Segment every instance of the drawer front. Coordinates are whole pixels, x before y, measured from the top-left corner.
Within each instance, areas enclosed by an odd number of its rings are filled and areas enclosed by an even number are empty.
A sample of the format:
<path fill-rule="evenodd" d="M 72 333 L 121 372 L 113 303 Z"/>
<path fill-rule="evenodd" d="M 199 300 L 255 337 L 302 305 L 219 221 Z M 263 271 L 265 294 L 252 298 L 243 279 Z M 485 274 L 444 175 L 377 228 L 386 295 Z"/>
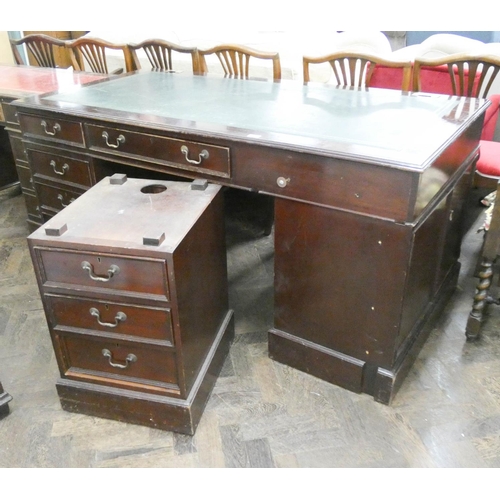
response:
<path fill-rule="evenodd" d="M 44 184 L 35 182 L 35 188 L 39 198 L 40 207 L 42 211 L 49 211 L 52 215 L 60 211 L 78 198 L 84 191 L 82 190 L 73 191 L 67 190 L 65 186 L 51 186 Z"/>
<path fill-rule="evenodd" d="M 398 220 L 408 220 L 408 202 L 415 180 L 415 173 L 396 168 L 385 168 L 368 164 L 304 153 L 282 151 L 274 149 L 241 144 L 233 150 L 233 174 L 232 179 L 235 185 L 250 187 L 260 191 L 288 198 L 301 200 L 342 209 Z"/>
<path fill-rule="evenodd" d="M 92 181 L 91 169 L 89 161 L 81 160 L 49 153 L 29 149 L 27 151 L 31 167 L 35 178 L 40 176 L 66 183 L 70 183 L 84 188 L 89 187 L 93 184 Z"/>
<path fill-rule="evenodd" d="M 166 348 L 155 347 L 131 342 L 117 342 L 111 339 L 91 337 L 84 335 L 58 335 L 55 340 L 62 353 L 62 366 L 64 375 L 70 378 L 133 389 L 143 390 L 145 386 L 149 386 L 150 390 L 156 388 L 158 392 L 179 390 L 175 352 Z"/>
<path fill-rule="evenodd" d="M 168 346 L 173 346 L 171 311 L 167 308 L 155 308 L 94 299 L 88 299 L 73 297 L 67 297 L 45 294 L 45 299 L 50 316 L 50 321 L 53 328 L 59 330 L 79 329 L 99 331 L 120 336 L 130 336 L 161 341 Z"/>
<path fill-rule="evenodd" d="M 230 166 L 230 153 L 229 148 L 148 134 L 133 132 L 126 130 L 87 125 L 86 129 L 90 149 L 103 150 L 119 155 L 163 163 L 168 166 L 226 178 L 231 177 Z"/>
<path fill-rule="evenodd" d="M 58 118 L 49 118 L 42 116 L 27 115 L 23 113 L 19 113 L 19 121 L 23 134 L 30 135 L 45 139 L 77 144 L 84 145 L 84 140 L 83 131 L 81 123 Z"/>
<path fill-rule="evenodd" d="M 53 286 L 60 286 L 64 288 L 84 287 L 101 291 L 116 291 L 127 292 L 131 295 L 144 294 L 161 296 L 168 300 L 167 269 L 166 262 L 162 260 L 129 258 L 123 256 L 85 252 L 77 252 L 48 248 L 37 248 L 37 258 L 41 268 L 42 284 Z"/>

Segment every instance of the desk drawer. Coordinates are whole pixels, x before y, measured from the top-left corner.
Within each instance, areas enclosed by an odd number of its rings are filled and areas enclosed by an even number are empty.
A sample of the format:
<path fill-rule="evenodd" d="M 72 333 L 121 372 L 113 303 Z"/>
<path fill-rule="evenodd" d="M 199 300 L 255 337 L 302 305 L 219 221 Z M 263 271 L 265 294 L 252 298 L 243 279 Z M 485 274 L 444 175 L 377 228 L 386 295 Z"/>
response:
<path fill-rule="evenodd" d="M 36 251 L 41 270 L 42 283 L 46 286 L 54 286 L 71 289 L 83 287 L 101 292 L 106 291 L 114 291 L 127 292 L 131 295 L 155 295 L 163 297 L 168 301 L 167 266 L 164 260 L 130 258 L 116 255 L 86 252 L 75 252 L 67 250 L 37 247 Z"/>
<path fill-rule="evenodd" d="M 27 151 L 33 173 L 35 177 L 40 176 L 55 180 L 80 186 L 85 189 L 93 184 L 92 179 L 92 174 L 89 161 L 81 160 L 49 153 L 29 149 Z"/>
<path fill-rule="evenodd" d="M 38 196 L 41 210 L 50 212 L 51 216 L 60 211 L 78 198 L 85 190 L 68 190 L 66 186 L 54 186 L 41 183 L 35 181 L 35 189 Z"/>
<path fill-rule="evenodd" d="M 84 144 L 84 140 L 82 123 L 58 118 L 49 118 L 42 116 L 36 116 L 19 113 L 19 121 L 23 134 L 35 136 L 40 138 L 82 145 Z"/>
<path fill-rule="evenodd" d="M 160 341 L 170 347 L 174 344 L 171 314 L 170 308 L 160 308 L 141 306 L 123 303 L 107 301 L 100 299 L 91 299 L 45 294 L 45 299 L 49 313 L 52 327 L 57 330 L 79 329 L 103 332 L 117 336 L 129 336 Z"/>
<path fill-rule="evenodd" d="M 144 390 L 144 386 L 149 386 L 151 391 L 156 386 L 158 392 L 164 392 L 168 390 L 178 390 L 178 381 L 175 352 L 170 349 L 130 342 L 117 342 L 111 339 L 93 337 L 85 335 L 56 335 L 56 341 L 62 353 L 62 367 L 64 375 L 69 378 L 102 384 Z"/>
<path fill-rule="evenodd" d="M 229 148 L 201 143 L 148 134 L 139 133 L 126 130 L 90 125 L 86 125 L 89 147 L 92 149 L 110 152 L 117 155 L 158 162 L 173 167 L 226 178 L 230 178 L 230 153 Z"/>

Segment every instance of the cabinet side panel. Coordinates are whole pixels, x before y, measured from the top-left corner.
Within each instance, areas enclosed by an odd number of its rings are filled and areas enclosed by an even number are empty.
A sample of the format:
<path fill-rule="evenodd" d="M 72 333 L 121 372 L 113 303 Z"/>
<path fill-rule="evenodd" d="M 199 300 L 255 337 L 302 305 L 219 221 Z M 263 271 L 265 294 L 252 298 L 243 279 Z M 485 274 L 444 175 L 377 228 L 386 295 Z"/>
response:
<path fill-rule="evenodd" d="M 228 298 L 227 269 L 223 207 L 223 198 L 220 192 L 202 215 L 173 254 L 173 275 L 169 276 L 176 281 L 171 284 L 172 300 L 176 300 L 177 308 L 176 341 L 181 369 L 184 373 L 186 394 L 188 393 L 198 373 L 228 311 Z"/>

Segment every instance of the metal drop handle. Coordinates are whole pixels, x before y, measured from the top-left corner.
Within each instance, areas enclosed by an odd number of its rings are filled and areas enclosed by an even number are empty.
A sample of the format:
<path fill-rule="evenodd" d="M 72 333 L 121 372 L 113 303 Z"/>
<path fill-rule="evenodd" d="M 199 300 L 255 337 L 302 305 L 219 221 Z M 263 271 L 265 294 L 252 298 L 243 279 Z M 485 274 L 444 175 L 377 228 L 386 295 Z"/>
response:
<path fill-rule="evenodd" d="M 204 149 L 200 152 L 198 160 L 195 160 L 188 158 L 189 153 L 189 149 L 186 145 L 182 145 L 184 146 L 181 146 L 181 151 L 184 155 L 187 162 L 191 164 L 197 165 L 201 164 L 203 160 L 205 160 L 209 158 L 209 153 L 208 151 Z"/>
<path fill-rule="evenodd" d="M 61 127 L 59 123 L 56 122 L 53 127 L 51 132 L 47 128 L 48 125 L 46 121 L 42 119 L 41 124 L 41 125 L 44 129 L 44 131 L 47 135 L 54 136 L 58 133 L 57 132 L 61 131 Z"/>
<path fill-rule="evenodd" d="M 126 321 L 127 317 L 125 313 L 120 311 L 116 314 L 115 318 L 115 322 L 113 323 L 102 322 L 100 318 L 100 313 L 98 309 L 93 307 L 89 309 L 89 311 L 92 316 L 97 318 L 97 321 L 99 325 L 112 328 L 116 328 L 120 322 L 122 322 Z"/>
<path fill-rule="evenodd" d="M 69 165 L 66 163 L 63 164 L 62 169 L 63 170 L 59 170 L 58 171 L 56 162 L 53 160 L 50 161 L 50 166 L 51 166 L 55 174 L 59 175 L 64 176 L 65 174 L 69 169 Z"/>
<path fill-rule="evenodd" d="M 68 204 L 65 204 L 63 200 L 64 200 L 64 198 L 62 194 L 58 194 L 57 197 L 57 198 L 60 202 L 62 207 L 66 207 L 70 204 L 75 201 L 75 198 L 71 198 Z"/>
<path fill-rule="evenodd" d="M 122 133 L 117 137 L 117 141 L 116 144 L 109 143 L 108 138 L 109 140 L 109 135 L 106 131 L 102 131 L 102 138 L 104 138 L 107 146 L 113 148 L 118 148 L 121 144 L 125 143 L 125 137 Z"/>
<path fill-rule="evenodd" d="M 124 369 L 128 367 L 129 363 L 136 362 L 137 360 L 137 356 L 131 353 L 127 355 L 126 359 L 125 360 L 125 364 L 123 364 L 117 363 L 113 361 L 113 356 L 110 350 L 106 349 L 102 349 L 102 353 L 104 357 L 108 358 L 108 362 L 110 366 L 117 368 Z"/>
<path fill-rule="evenodd" d="M 113 276 L 119 273 L 120 269 L 117 265 L 111 265 L 107 272 L 107 276 L 100 276 L 95 274 L 92 265 L 88 262 L 84 260 L 81 264 L 82 269 L 88 271 L 89 276 L 92 280 L 102 282 L 106 282 L 110 280 Z"/>

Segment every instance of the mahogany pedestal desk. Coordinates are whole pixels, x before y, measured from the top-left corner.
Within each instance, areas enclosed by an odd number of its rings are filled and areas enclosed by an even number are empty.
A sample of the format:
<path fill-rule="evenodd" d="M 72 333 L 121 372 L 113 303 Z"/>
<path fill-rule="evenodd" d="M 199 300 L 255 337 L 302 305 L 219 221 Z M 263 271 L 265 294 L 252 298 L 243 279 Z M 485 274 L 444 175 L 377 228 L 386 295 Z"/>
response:
<path fill-rule="evenodd" d="M 228 308 L 228 297 L 223 205 L 220 186 L 206 183 L 168 182 L 133 179 L 117 174 L 104 179 L 29 236 L 28 240 L 61 377 L 56 384 L 62 407 L 66 410 L 189 434 L 193 434 L 229 348 L 234 333 L 233 314 Z"/>
<path fill-rule="evenodd" d="M 229 186 L 275 195 L 275 233 L 274 324 L 269 333 L 269 353 L 271 358 L 351 390 L 371 394 L 378 401 L 389 404 L 425 339 L 432 316 L 454 290 L 459 270 L 462 211 L 473 173 L 487 101 L 440 95 L 410 94 L 380 89 L 355 90 L 290 81 L 272 82 L 150 72 L 146 71 L 83 87 L 75 91 L 27 99 L 16 102 L 24 142 L 32 168 L 40 169 L 60 156 L 86 162 L 97 179 L 128 167 L 130 173 L 145 171 L 203 179 Z"/>
<path fill-rule="evenodd" d="M 11 103 L 18 98 L 61 90 L 68 90 L 72 87 L 79 86 L 83 83 L 104 79 L 105 75 L 78 73 L 65 69 L 58 69 L 23 66 L 0 66 L 0 127 L 0 189 L 6 189 L 20 183 L 28 211 L 28 223 L 33 230 L 43 224 L 39 201 L 37 197 L 32 174 L 28 165 L 28 160 L 22 144 L 20 129 L 15 109 Z M 89 182 L 80 192 L 89 187 Z"/>

